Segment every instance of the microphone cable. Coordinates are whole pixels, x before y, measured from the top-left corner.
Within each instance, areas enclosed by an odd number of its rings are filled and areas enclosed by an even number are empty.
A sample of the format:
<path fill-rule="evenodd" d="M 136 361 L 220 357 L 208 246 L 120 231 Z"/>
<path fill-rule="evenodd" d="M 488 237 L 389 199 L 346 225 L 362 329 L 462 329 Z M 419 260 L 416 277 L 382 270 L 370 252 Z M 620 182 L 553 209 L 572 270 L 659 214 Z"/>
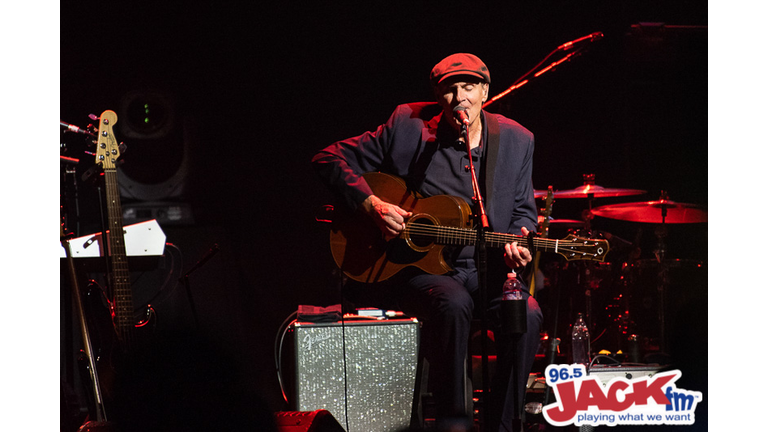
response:
<path fill-rule="evenodd" d="M 347 432 L 350 430 L 349 423 L 349 390 L 348 383 L 346 341 L 346 323 L 344 309 L 344 273 L 339 265 L 338 270 L 338 287 L 340 299 L 341 319 L 341 334 L 342 342 L 341 346 L 342 352 L 342 368 L 344 388 L 344 420 Z"/>

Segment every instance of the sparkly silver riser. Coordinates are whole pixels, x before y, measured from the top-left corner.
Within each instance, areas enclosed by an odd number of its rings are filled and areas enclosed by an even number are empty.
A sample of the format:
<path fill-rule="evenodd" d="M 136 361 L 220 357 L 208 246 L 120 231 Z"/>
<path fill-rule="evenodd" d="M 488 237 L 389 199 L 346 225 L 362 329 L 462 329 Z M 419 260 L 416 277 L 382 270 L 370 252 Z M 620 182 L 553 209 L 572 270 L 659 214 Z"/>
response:
<path fill-rule="evenodd" d="M 402 430 L 408 427 L 410 422 L 418 358 L 418 323 L 410 320 L 400 323 L 376 322 L 365 325 L 344 325 L 307 325 L 295 327 L 297 358 L 297 406 L 300 411 L 328 410 L 348 432 L 386 432 Z M 342 346 L 342 329 L 346 336 L 346 346 Z M 346 382 L 344 376 L 344 352 L 346 352 Z"/>

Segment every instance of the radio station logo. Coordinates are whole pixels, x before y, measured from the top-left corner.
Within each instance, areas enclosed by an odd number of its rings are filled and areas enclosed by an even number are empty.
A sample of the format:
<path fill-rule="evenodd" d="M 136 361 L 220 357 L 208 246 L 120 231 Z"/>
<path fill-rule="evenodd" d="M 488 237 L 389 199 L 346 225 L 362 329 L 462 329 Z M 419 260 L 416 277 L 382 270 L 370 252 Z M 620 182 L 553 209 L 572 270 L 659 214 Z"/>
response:
<path fill-rule="evenodd" d="M 596 375 L 588 376 L 584 365 L 549 365 L 545 371 L 547 384 L 553 388 L 557 401 L 544 407 L 542 412 L 547 422 L 555 426 L 582 425 L 598 426 L 635 425 L 690 425 L 695 423 L 695 410 L 698 403 L 702 401 L 702 393 L 678 388 L 674 384 L 682 375 L 679 369 L 631 379 L 616 377 L 604 384 Z"/>

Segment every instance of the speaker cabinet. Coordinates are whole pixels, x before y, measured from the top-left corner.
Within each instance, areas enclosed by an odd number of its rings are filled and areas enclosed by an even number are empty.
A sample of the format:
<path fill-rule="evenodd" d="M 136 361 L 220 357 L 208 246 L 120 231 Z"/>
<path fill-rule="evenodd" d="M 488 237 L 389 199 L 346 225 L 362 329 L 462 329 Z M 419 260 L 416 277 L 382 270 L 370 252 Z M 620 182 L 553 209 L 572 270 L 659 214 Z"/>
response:
<path fill-rule="evenodd" d="M 347 432 L 389 432 L 405 430 L 410 426 L 418 366 L 419 322 L 414 319 L 374 320 L 321 323 L 294 322 L 289 328 L 290 345 L 294 351 L 292 396 L 294 408 L 299 411 L 329 410 Z"/>

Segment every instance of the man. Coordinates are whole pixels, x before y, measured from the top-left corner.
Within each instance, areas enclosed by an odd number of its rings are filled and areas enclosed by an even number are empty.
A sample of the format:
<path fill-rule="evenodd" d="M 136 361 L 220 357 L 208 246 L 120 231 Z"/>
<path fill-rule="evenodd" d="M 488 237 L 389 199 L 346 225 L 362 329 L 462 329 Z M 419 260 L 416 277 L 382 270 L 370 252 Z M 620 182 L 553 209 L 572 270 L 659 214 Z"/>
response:
<path fill-rule="evenodd" d="M 481 110 L 489 94 L 490 74 L 485 64 L 473 54 L 459 53 L 444 58 L 432 70 L 429 77 L 438 103 L 415 103 L 398 106 L 387 122 L 371 132 L 332 144 L 313 157 L 313 165 L 321 178 L 348 207 L 370 217 L 387 239 L 397 237 L 406 227 L 412 212 L 378 197 L 362 176 L 368 172 L 384 172 L 404 179 L 408 187 L 422 196 L 448 195 L 460 197 L 475 208 L 468 147 L 477 176 L 491 231 L 526 235 L 536 227 L 537 216 L 531 176 L 534 141 L 531 133 L 513 120 Z M 474 246 L 466 246 L 451 251 L 447 258 L 453 270 L 443 274 L 431 274 L 409 267 L 369 291 L 353 282 L 345 291 L 354 298 L 364 291 L 389 295 L 390 305 L 422 321 L 422 347 L 430 368 L 430 385 L 435 399 L 438 430 L 468 428 L 471 423 L 471 407 L 467 402 L 466 363 L 471 324 L 479 285 Z M 528 375 L 535 357 L 542 316 L 536 300 L 526 294 L 528 313 L 527 332 L 515 343 L 496 336 L 499 359 L 497 378 L 502 380 L 493 386 L 501 430 L 512 430 L 512 420 L 519 416 Z M 488 298 L 492 298 L 489 315 L 499 329 L 498 310 L 502 282 L 509 268 L 522 271 L 531 260 L 531 253 L 523 244 L 505 244 L 504 253 L 490 249 L 488 255 Z M 517 382 L 517 407 L 512 406 L 513 395 L 512 382 Z M 465 142 L 462 127 L 465 123 L 469 142 Z M 467 115 L 461 122 L 456 114 L 459 110 Z"/>

